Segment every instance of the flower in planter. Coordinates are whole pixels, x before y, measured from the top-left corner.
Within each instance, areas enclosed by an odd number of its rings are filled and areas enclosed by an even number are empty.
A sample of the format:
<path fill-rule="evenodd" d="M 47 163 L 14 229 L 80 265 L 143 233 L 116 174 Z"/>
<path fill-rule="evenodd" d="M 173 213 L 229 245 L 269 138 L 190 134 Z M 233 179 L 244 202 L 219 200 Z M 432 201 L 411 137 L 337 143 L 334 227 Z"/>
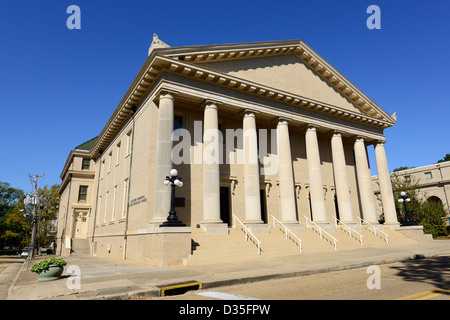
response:
<path fill-rule="evenodd" d="M 34 273 L 40 274 L 49 270 L 50 266 L 54 266 L 61 267 L 65 266 L 68 263 L 62 258 L 58 258 L 52 257 L 49 259 L 45 259 L 41 261 L 34 264 L 33 265 L 31 269 L 31 272 L 36 272 Z"/>

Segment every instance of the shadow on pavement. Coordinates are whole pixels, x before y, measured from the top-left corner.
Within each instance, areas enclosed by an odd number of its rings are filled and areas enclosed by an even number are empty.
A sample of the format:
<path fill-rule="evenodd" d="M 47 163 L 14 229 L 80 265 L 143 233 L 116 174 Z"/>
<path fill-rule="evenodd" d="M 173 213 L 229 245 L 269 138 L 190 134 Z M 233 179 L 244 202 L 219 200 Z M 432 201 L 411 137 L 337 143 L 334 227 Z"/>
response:
<path fill-rule="evenodd" d="M 445 288 L 450 287 L 450 256 L 443 256 L 432 258 L 423 258 L 423 256 L 417 255 L 416 259 L 403 262 L 402 266 L 391 266 L 390 268 L 397 270 L 397 275 L 401 277 L 406 281 L 419 282 L 430 284 L 435 286 L 438 288 Z M 446 292 L 443 294 L 450 294 L 450 292 Z"/>

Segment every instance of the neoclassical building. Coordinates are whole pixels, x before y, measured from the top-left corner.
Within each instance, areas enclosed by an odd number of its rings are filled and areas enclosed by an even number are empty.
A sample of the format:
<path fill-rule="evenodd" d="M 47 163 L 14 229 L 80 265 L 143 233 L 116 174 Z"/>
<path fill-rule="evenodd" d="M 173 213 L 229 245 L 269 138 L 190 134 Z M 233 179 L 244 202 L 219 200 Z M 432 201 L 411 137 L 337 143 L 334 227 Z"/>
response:
<path fill-rule="evenodd" d="M 360 217 L 367 223 L 378 224 L 374 192 L 368 160 L 367 145 L 374 145 L 379 186 L 386 226 L 398 227 L 386 154 L 384 130 L 396 124 L 395 117 L 387 113 L 301 40 L 176 47 L 171 47 L 154 36 L 147 59 L 103 129 L 99 125 L 99 136 L 71 152 L 62 172 L 61 199 L 58 229 L 58 245 L 62 255 L 72 251 L 76 239 L 87 239 L 91 254 L 133 260 L 150 264 L 166 265 L 191 251 L 191 235 L 194 231 L 213 236 L 228 234 L 229 228 L 238 220 L 256 235 L 270 233 L 269 222 L 274 218 L 301 235 L 307 218 L 331 233 L 334 229 L 334 217 L 349 225 L 360 224 Z M 163 182 L 174 167 L 184 186 L 176 188 L 175 205 L 177 216 L 186 226 L 164 227 L 171 204 L 171 189 Z"/>

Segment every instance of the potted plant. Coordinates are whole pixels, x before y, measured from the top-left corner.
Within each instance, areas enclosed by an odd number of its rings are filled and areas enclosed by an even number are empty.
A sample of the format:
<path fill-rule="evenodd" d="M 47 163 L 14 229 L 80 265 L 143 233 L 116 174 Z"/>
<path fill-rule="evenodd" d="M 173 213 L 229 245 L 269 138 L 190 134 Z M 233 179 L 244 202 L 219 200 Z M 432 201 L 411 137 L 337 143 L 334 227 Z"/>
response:
<path fill-rule="evenodd" d="M 30 272 L 34 272 L 38 274 L 38 281 L 49 281 L 58 279 L 61 277 L 64 267 L 68 263 L 62 258 L 58 258 L 52 257 L 49 259 L 45 259 L 38 262 L 33 265 Z"/>

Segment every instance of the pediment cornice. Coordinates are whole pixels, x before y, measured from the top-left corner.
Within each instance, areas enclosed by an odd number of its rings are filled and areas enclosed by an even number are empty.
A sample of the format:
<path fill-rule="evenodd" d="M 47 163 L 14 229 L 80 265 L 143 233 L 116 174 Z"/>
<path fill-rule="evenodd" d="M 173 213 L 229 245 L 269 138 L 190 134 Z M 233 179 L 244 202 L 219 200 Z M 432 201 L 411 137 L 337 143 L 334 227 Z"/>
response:
<path fill-rule="evenodd" d="M 321 57 L 301 40 L 282 41 L 203 46 L 155 48 L 154 49 L 101 133 L 96 143 L 91 150 L 92 157 L 96 158 L 121 126 L 131 114 L 132 106 L 138 105 L 156 82 L 163 72 L 168 72 L 236 90 L 320 113 L 324 113 L 336 117 L 374 127 L 383 129 L 394 125 L 396 121 Z M 354 112 L 325 103 L 270 87 L 230 75 L 202 66 L 202 62 L 208 62 L 280 55 L 293 54 L 315 71 L 317 75 L 329 83 L 346 97 L 354 105 L 365 114 Z"/>

